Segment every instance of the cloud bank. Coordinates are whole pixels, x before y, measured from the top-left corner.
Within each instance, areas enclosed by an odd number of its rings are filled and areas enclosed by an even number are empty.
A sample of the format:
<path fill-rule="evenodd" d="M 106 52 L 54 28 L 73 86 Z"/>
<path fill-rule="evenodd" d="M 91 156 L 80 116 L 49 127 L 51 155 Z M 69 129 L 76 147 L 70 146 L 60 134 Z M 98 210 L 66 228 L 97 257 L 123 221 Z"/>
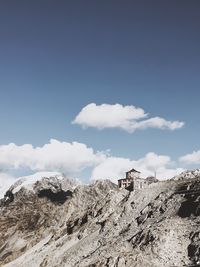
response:
<path fill-rule="evenodd" d="M 192 153 L 184 155 L 185 156 L 180 157 L 180 162 L 190 165 L 188 164 L 200 164 L 200 150 L 196 151 L 193 151 Z"/>
<path fill-rule="evenodd" d="M 135 168 L 142 172 L 143 177 L 154 175 L 155 171 L 159 179 L 168 179 L 183 171 L 183 168 L 176 168 L 175 164 L 171 161 L 170 157 L 163 155 L 158 155 L 152 152 L 148 153 L 143 157 L 139 159 L 132 159 L 108 155 L 106 151 L 96 151 L 84 144 L 76 142 L 68 143 L 70 142 L 63 142 L 53 139 L 51 139 L 48 143 L 40 147 L 34 147 L 30 144 L 26 144 L 19 146 L 13 143 L 6 145 L 0 145 L 0 169 L 6 170 L 10 173 L 14 170 L 20 169 L 21 170 L 25 169 L 25 170 L 29 169 L 36 172 L 41 171 L 55 171 L 62 172 L 69 177 L 81 179 L 82 171 L 88 168 L 91 172 L 91 177 L 88 177 L 88 180 L 105 179 L 109 179 L 116 183 L 119 178 L 124 177 L 126 171 L 132 168 Z M 13 179 L 0 173 L 0 181 L 3 188 L 4 188 L 9 184 L 14 181 Z"/>
<path fill-rule="evenodd" d="M 170 157 L 162 155 L 158 155 L 152 152 L 146 154 L 143 158 L 136 160 L 132 160 L 127 158 L 113 157 L 108 157 L 94 168 L 92 174 L 92 179 L 96 180 L 97 179 L 104 179 L 108 178 L 115 182 L 119 179 L 124 177 L 126 171 L 134 167 L 141 172 L 143 177 L 152 176 L 156 173 L 157 178 L 162 180 L 171 178 L 176 175 L 181 173 L 185 169 L 181 168 L 175 168 L 174 164 L 175 163 L 171 161 Z"/>
<path fill-rule="evenodd" d="M 31 144 L 26 144 L 19 146 L 13 143 L 6 145 L 0 145 L 0 169 L 11 169 L 28 168 L 34 171 L 52 171 L 57 170 L 63 172 L 67 174 L 72 174 L 80 172 L 84 168 L 96 165 L 100 162 L 105 158 L 105 154 L 102 152 L 98 152 L 94 153 L 93 149 L 88 147 L 84 144 L 76 142 L 69 143 L 67 142 L 61 142 L 52 138 L 49 143 L 43 146 L 34 148 Z"/>
<path fill-rule="evenodd" d="M 72 123 L 80 125 L 84 128 L 91 127 L 96 128 L 100 130 L 107 128 L 119 128 L 128 132 L 131 133 L 135 132 L 136 130 L 143 129 L 152 128 L 166 130 L 164 129 L 173 130 L 178 129 L 184 127 L 184 122 L 178 121 L 170 121 L 160 117 L 156 117 L 148 118 L 149 114 L 145 112 L 142 108 L 138 108 L 134 106 L 124 106 L 120 104 L 106 104 L 96 105 L 95 103 L 91 103 L 84 107 L 76 117 Z"/>

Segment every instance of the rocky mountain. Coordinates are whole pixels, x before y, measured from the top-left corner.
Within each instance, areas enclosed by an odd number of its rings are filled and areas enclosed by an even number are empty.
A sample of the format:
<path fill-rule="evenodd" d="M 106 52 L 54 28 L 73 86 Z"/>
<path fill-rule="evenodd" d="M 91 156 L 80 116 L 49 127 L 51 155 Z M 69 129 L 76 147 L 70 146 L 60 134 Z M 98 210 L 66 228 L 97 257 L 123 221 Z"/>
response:
<path fill-rule="evenodd" d="M 25 176 L 18 179 L 16 181 L 7 191 L 5 195 L 4 202 L 11 202 L 15 199 L 13 198 L 18 198 L 18 192 L 25 190 L 27 196 L 30 195 L 36 195 L 39 197 L 45 196 L 51 200 L 55 202 L 60 202 L 64 203 L 68 196 L 71 196 L 73 190 L 78 184 L 75 180 L 67 179 L 63 174 L 56 172 L 38 172 L 33 175 Z"/>
<path fill-rule="evenodd" d="M 173 178 L 175 180 L 179 180 L 192 179 L 197 177 L 200 176 L 200 169 L 196 169 L 194 170 L 189 170 L 185 171 L 178 175 Z"/>
<path fill-rule="evenodd" d="M 198 174 L 194 177 L 187 179 L 176 179 L 154 183 L 145 188 L 131 192 L 125 189 L 119 190 L 116 185 L 107 180 L 99 181 L 89 185 L 80 185 L 72 184 L 59 175 L 45 177 L 40 175 L 40 179 L 32 177 L 31 186 L 27 179 L 21 179 L 21 181 L 11 187 L 0 204 L 0 266 L 11 267 L 71 267 L 75 266 L 84 267 L 112 267 L 137 267 L 200 266 L 200 231 L 199 227 L 200 221 L 200 178 Z"/>

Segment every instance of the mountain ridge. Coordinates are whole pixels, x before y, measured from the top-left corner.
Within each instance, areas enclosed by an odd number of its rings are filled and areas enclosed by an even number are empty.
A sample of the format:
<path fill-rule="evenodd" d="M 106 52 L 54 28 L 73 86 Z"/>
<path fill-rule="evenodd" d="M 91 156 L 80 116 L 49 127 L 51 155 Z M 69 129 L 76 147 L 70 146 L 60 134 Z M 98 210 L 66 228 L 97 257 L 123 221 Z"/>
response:
<path fill-rule="evenodd" d="M 71 190 L 71 194 L 61 203 L 52 200 L 46 196 L 39 196 L 37 192 L 28 192 L 25 188 L 21 188 L 15 195 L 14 200 L 8 203 L 2 201 L 0 207 L 0 266 L 13 267 L 54 267 L 58 266 L 69 267 L 75 266 L 86 267 L 114 266 L 116 267 L 133 266 L 137 267 L 142 266 L 146 267 L 150 266 L 157 267 L 198 265 L 200 261 L 199 251 L 200 247 L 199 217 L 200 213 L 199 199 L 200 177 L 197 171 L 195 177 L 188 179 L 176 179 L 158 182 L 150 185 L 146 188 L 132 192 L 124 189 L 119 190 L 116 185 L 109 181 L 98 181 L 90 185 L 78 185 Z"/>

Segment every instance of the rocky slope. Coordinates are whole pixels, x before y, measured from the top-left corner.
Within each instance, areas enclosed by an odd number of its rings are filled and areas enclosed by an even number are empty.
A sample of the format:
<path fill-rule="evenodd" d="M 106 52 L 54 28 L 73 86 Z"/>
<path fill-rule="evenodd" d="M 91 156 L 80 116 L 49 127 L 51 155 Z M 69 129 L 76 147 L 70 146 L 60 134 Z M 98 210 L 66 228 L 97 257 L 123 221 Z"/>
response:
<path fill-rule="evenodd" d="M 125 190 L 120 190 L 109 181 L 99 181 L 90 185 L 72 185 L 65 181 L 65 188 L 61 187 L 63 179 L 53 177 L 43 178 L 38 182 L 33 183 L 31 188 L 22 186 L 16 190 L 17 186 L 11 187 L 6 196 L 1 202 L 0 211 L 0 266 L 13 267 L 58 267 L 86 266 L 95 267 L 105 266 L 110 267 L 122 267 L 126 266 L 137 267 L 198 266 L 200 262 L 200 207 L 199 203 L 200 193 L 200 178 L 198 174 L 194 177 L 186 179 L 176 179 L 152 184 L 147 188 L 132 192 Z M 67 193 L 65 197 L 59 198 L 59 192 Z M 50 182 L 53 178 L 54 183 Z"/>
<path fill-rule="evenodd" d="M 192 179 L 197 177 L 200 176 L 200 169 L 196 169 L 194 170 L 189 170 L 185 171 L 178 175 L 173 178 L 175 180 L 179 180 Z"/>

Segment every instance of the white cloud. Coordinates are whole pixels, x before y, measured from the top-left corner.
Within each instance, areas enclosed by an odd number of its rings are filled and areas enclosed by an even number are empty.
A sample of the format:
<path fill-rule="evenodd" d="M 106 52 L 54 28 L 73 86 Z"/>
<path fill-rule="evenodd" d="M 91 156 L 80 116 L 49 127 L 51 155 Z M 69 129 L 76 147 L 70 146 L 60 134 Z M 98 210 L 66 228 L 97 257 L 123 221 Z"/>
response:
<path fill-rule="evenodd" d="M 107 158 L 95 167 L 92 173 L 92 180 L 100 179 L 104 179 L 108 178 L 115 182 L 120 178 L 124 177 L 126 171 L 132 168 L 135 168 L 141 171 L 143 178 L 150 175 L 154 175 L 155 171 L 158 178 L 162 180 L 171 178 L 185 170 L 181 168 L 174 168 L 174 164 L 168 156 L 158 155 L 152 152 L 146 154 L 143 158 L 136 160 L 132 160 L 127 158 L 113 157 L 109 157 Z"/>
<path fill-rule="evenodd" d="M 142 129 L 152 128 L 173 130 L 181 128 L 184 126 L 184 122 L 176 121 L 170 121 L 163 118 L 157 117 L 148 118 L 147 119 L 148 115 L 142 108 L 138 108 L 134 106 L 125 106 L 118 104 L 110 105 L 112 104 L 106 104 L 96 105 L 95 103 L 91 103 L 84 107 L 76 117 L 72 123 L 81 125 L 84 128 L 91 127 L 99 129 L 112 128 L 119 128 L 124 130 L 132 134 L 135 130 Z"/>
<path fill-rule="evenodd" d="M 92 180 L 105 179 L 109 179 L 114 182 L 117 182 L 117 179 L 123 178 L 126 171 L 134 167 L 133 163 L 130 159 L 126 158 L 114 157 L 110 157 L 108 158 L 107 158 L 102 162 L 96 166 L 93 170 L 92 175 Z"/>
<path fill-rule="evenodd" d="M 72 174 L 80 172 L 83 169 L 87 167 L 96 165 L 105 157 L 104 153 L 98 152 L 94 153 L 93 149 L 88 147 L 84 144 L 76 142 L 69 143 L 67 142 L 61 142 L 52 138 L 49 143 L 41 147 L 34 147 L 30 144 L 26 144 L 19 146 L 13 143 L 6 145 L 0 145 L 0 169 L 11 169 L 28 168 L 34 171 L 61 171 L 67 174 Z"/>
<path fill-rule="evenodd" d="M 193 151 L 192 153 L 185 155 L 181 157 L 180 156 L 180 160 L 179 158 L 180 162 L 182 162 L 186 164 L 200 164 L 200 150 L 196 151 Z"/>
<path fill-rule="evenodd" d="M 159 117 L 154 117 L 149 119 L 140 121 L 135 123 L 134 128 L 135 130 L 138 129 L 156 128 L 161 129 L 166 129 L 173 130 L 181 128 L 185 125 L 184 124 L 183 122 L 175 121 L 169 121 Z"/>
<path fill-rule="evenodd" d="M 164 179 L 170 178 L 184 170 L 179 168 L 180 169 L 174 168 L 174 164 L 168 156 L 158 155 L 152 152 L 146 154 L 143 158 L 137 159 L 132 159 L 108 155 L 106 151 L 97 152 L 81 143 L 75 142 L 70 143 L 66 142 L 61 142 L 52 138 L 50 142 L 40 147 L 34 147 L 30 144 L 26 144 L 19 146 L 13 143 L 6 145 L 0 145 L 0 169 L 4 170 L 7 169 L 11 174 L 13 170 L 25 170 L 29 169 L 32 171 L 57 171 L 62 172 L 73 177 L 80 178 L 82 171 L 89 166 L 92 171 L 91 180 L 102 179 L 110 179 L 114 182 L 117 182 L 117 179 L 124 177 L 126 171 L 131 168 L 135 168 L 142 172 L 143 177 L 154 174 L 155 170 L 157 173 L 157 178 Z M 0 176 L 0 182 L 4 188 L 11 184 L 13 182 L 13 178 L 9 177 L 4 175 Z"/>

